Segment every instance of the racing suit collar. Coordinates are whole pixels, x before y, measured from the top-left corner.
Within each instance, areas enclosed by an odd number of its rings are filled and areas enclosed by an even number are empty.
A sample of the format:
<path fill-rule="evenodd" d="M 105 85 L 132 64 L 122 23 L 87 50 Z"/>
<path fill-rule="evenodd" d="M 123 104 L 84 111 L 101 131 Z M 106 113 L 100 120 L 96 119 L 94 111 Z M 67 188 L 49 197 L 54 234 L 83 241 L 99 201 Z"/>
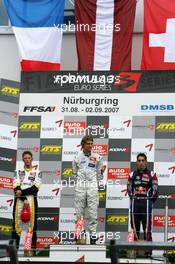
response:
<path fill-rule="evenodd" d="M 91 155 L 91 152 L 84 152 L 84 151 L 83 149 L 83 154 L 88 157 Z"/>
<path fill-rule="evenodd" d="M 141 173 L 146 172 L 148 171 L 147 167 L 143 170 L 137 169 L 137 171 Z"/>
<path fill-rule="evenodd" d="M 31 171 L 32 171 L 32 167 L 28 168 L 27 169 L 24 165 L 24 171 L 28 172 Z"/>

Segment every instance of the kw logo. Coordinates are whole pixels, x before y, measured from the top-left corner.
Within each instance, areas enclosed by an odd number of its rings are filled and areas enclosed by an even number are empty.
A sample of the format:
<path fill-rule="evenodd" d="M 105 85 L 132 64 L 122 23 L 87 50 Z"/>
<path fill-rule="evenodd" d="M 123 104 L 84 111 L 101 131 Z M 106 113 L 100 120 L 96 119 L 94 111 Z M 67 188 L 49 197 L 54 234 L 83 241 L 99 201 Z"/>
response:
<path fill-rule="evenodd" d="M 100 201 L 104 201 L 106 196 L 106 193 L 104 192 L 100 192 L 98 193 L 99 195 L 99 199 Z"/>
<path fill-rule="evenodd" d="M 159 123 L 156 128 L 156 130 L 175 130 L 175 123 Z"/>
<path fill-rule="evenodd" d="M 63 175 L 69 176 L 72 175 L 72 169 L 68 168 L 65 168 L 63 171 Z"/>
<path fill-rule="evenodd" d="M 110 224 L 117 224 L 115 223 L 120 224 L 127 224 L 128 220 L 128 216 L 111 216 L 111 215 L 107 217 L 107 223 Z"/>
<path fill-rule="evenodd" d="M 21 122 L 20 125 L 19 129 L 25 131 L 34 131 L 32 132 L 36 131 L 39 131 L 40 129 L 40 123 L 34 122 Z"/>
<path fill-rule="evenodd" d="M 41 148 L 41 153 L 46 154 L 60 154 L 61 152 L 62 146 L 52 145 L 43 145 Z"/>
<path fill-rule="evenodd" d="M 1 89 L 1 93 L 5 95 L 16 96 L 18 96 L 20 91 L 20 89 L 18 88 L 16 88 L 8 86 L 5 86 Z"/>
<path fill-rule="evenodd" d="M 0 225 L 0 232 L 6 233 L 10 233 L 12 229 L 12 226 L 6 225 Z"/>

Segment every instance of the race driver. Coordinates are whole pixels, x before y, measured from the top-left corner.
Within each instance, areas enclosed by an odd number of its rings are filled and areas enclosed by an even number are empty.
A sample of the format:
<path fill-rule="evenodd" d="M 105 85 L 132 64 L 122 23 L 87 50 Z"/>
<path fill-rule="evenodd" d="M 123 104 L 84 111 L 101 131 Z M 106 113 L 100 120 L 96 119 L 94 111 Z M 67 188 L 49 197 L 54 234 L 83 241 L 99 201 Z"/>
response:
<path fill-rule="evenodd" d="M 27 208 L 28 206 L 30 209 L 30 220 L 28 224 L 28 226 L 33 233 L 32 240 L 32 249 L 37 249 L 36 248 L 36 243 L 37 237 L 36 233 L 37 225 L 37 212 L 38 208 L 37 197 L 37 193 L 40 187 L 41 183 L 41 172 L 37 170 L 32 166 L 33 156 L 31 152 L 29 151 L 24 151 L 22 155 L 22 158 L 24 163 L 24 167 L 20 170 L 15 171 L 13 186 L 15 194 L 15 198 L 13 212 L 13 224 L 12 239 L 16 239 L 17 249 L 19 246 L 20 237 L 22 229 L 21 212 L 21 211 L 23 207 Z M 33 250 L 33 254 L 35 254 L 34 250 Z"/>
<path fill-rule="evenodd" d="M 152 210 L 153 204 L 156 200 L 158 196 L 158 180 L 156 174 L 147 168 L 147 156 L 143 153 L 137 154 L 137 169 L 131 173 L 128 179 L 127 188 L 128 194 L 130 198 L 130 204 L 131 222 L 131 226 L 134 232 L 134 240 L 138 240 L 140 237 L 140 228 L 141 222 L 143 227 L 144 235 L 144 240 L 152 241 Z M 145 251 L 145 254 L 150 255 L 152 251 Z"/>
<path fill-rule="evenodd" d="M 82 138 L 81 143 L 82 149 L 79 153 L 73 160 L 73 175 L 76 180 L 75 195 L 75 206 L 76 216 L 77 220 L 83 217 L 84 218 L 85 209 L 87 205 L 89 216 L 89 222 L 88 226 L 90 234 L 90 243 L 95 245 L 97 239 L 96 235 L 98 220 L 98 212 L 97 214 L 99 202 L 98 189 L 98 181 L 103 180 L 103 164 L 101 156 L 97 154 L 92 152 L 93 140 L 92 136 L 86 136 Z"/>

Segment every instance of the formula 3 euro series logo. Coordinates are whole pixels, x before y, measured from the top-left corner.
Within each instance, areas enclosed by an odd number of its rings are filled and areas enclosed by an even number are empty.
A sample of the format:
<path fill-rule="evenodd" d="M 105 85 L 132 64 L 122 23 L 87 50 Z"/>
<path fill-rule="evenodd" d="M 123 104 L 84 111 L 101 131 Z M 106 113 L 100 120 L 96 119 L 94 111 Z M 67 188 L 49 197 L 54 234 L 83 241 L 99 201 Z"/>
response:
<path fill-rule="evenodd" d="M 116 87 L 120 90 L 126 92 L 136 92 L 137 90 L 138 85 L 141 78 L 142 74 L 141 72 L 121 72 L 114 74 L 106 74 L 108 73 L 102 74 L 81 74 L 77 72 L 78 73 L 72 73 L 55 75 L 53 76 L 54 80 L 54 84 L 57 84 L 62 87 L 73 84 L 74 90 L 75 91 L 107 91 L 111 91 Z"/>

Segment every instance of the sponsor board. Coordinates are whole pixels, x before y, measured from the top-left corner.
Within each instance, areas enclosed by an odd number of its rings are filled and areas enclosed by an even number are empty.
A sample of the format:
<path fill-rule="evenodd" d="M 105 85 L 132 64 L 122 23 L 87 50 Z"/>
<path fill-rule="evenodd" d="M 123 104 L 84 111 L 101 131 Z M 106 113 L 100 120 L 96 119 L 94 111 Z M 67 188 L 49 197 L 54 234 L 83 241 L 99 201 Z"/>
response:
<path fill-rule="evenodd" d="M 44 208 L 40 207 L 38 209 L 37 224 L 38 222 L 38 230 L 43 231 L 58 231 L 59 227 L 59 208 L 55 208 L 45 207 Z"/>
<path fill-rule="evenodd" d="M 17 127 L 13 126 L 9 126 L 0 124 L 0 146 L 4 148 L 17 149 L 17 142 L 18 134 Z"/>
<path fill-rule="evenodd" d="M 13 189 L 13 178 L 8 177 L 4 176 L 0 176 L 0 188 L 9 189 Z"/>
<path fill-rule="evenodd" d="M 44 208 L 48 207 L 48 204 L 50 208 L 59 208 L 60 206 L 60 200 L 61 190 L 61 186 L 57 184 L 42 184 L 39 190 L 38 195 L 38 206 Z"/>
<path fill-rule="evenodd" d="M 108 168 L 108 179 L 128 179 L 130 172 L 130 168 Z"/>
<path fill-rule="evenodd" d="M 112 184 L 108 184 L 108 186 L 106 194 L 106 208 L 129 208 L 129 197 L 127 195 L 126 189 L 126 185 Z"/>
<path fill-rule="evenodd" d="M 14 172 L 16 165 L 16 150 L 5 148 L 1 148 L 0 146 L 0 167 L 2 171 Z"/>
<path fill-rule="evenodd" d="M 165 225 L 165 216 L 163 215 L 154 215 L 153 219 L 153 223 L 154 227 L 164 227 Z M 169 215 L 168 218 L 168 226 L 170 227 L 174 227 L 175 225 L 175 216 L 173 215 Z"/>
<path fill-rule="evenodd" d="M 98 154 L 103 157 L 106 157 L 108 153 L 108 145 L 106 144 L 94 144 L 92 148 L 92 150 L 93 152 Z"/>
<path fill-rule="evenodd" d="M 58 116 L 60 117 L 53 115 L 54 116 L 49 116 L 49 123 L 48 120 L 48 116 L 43 115 L 41 118 L 41 133 L 40 137 L 43 138 L 63 138 L 64 121 L 64 117 L 60 115 Z"/>
<path fill-rule="evenodd" d="M 154 153 L 155 143 L 155 139 L 132 139 L 132 146 L 131 157 L 131 161 L 135 162 L 136 160 L 137 155 L 140 153 L 145 153 L 149 162 L 153 162 L 154 160 Z"/>
<path fill-rule="evenodd" d="M 13 205 L 14 197 L 10 195 L 4 194 L 0 194 L 0 213 L 1 217 L 3 215 L 4 218 L 10 219 L 12 215 L 13 207 Z"/>
<path fill-rule="evenodd" d="M 132 117 L 130 116 L 123 116 L 125 117 L 117 116 L 111 116 L 109 120 L 109 138 L 117 138 L 115 139 L 122 138 L 131 138 L 132 130 Z"/>
<path fill-rule="evenodd" d="M 59 244 L 59 240 L 56 236 L 55 238 L 50 236 L 51 237 L 38 236 L 37 239 L 37 248 L 45 248 L 49 246 L 50 245 L 55 245 Z"/>

